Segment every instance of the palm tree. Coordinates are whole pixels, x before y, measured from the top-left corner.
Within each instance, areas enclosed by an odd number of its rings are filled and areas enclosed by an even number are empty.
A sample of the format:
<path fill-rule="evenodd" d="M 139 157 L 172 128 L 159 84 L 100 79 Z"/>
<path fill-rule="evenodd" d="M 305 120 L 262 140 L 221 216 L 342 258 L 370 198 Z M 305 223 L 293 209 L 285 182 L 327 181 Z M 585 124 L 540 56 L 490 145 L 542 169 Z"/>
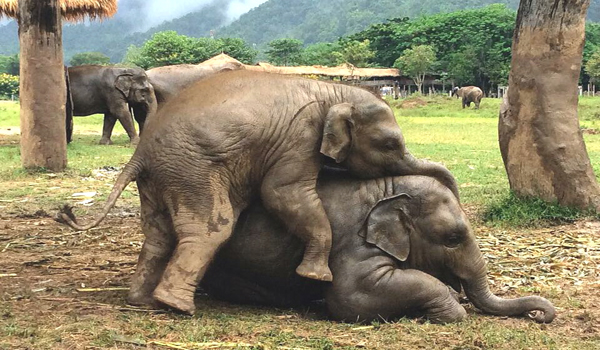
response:
<path fill-rule="evenodd" d="M 20 56 L 20 109 L 21 131 L 21 163 L 26 168 L 44 168 L 54 171 L 63 171 L 67 164 L 65 129 L 65 112 L 66 94 L 62 42 L 62 19 L 78 21 L 88 17 L 92 19 L 112 16 L 117 10 L 116 0 L 0 0 L 0 17 L 4 16 L 16 18 L 19 24 Z"/>

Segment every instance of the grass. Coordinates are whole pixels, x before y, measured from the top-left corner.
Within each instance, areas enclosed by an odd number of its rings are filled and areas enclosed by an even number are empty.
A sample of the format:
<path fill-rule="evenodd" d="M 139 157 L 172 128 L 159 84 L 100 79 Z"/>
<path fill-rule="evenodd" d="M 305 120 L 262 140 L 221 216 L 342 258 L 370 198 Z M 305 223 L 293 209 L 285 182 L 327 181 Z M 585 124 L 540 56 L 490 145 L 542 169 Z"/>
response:
<path fill-rule="evenodd" d="M 459 100 L 441 96 L 433 97 L 412 97 L 404 100 L 390 101 L 404 134 L 409 150 L 418 157 L 426 158 L 443 163 L 453 172 L 459 184 L 463 203 L 477 207 L 483 213 L 482 217 L 497 224 L 529 226 L 562 219 L 569 221 L 574 216 L 585 217 L 587 213 L 568 214 L 550 205 L 542 208 L 540 203 L 515 198 L 508 190 L 508 183 L 497 140 L 497 122 L 500 99 L 484 99 L 479 110 L 463 109 Z M 90 176 L 93 169 L 119 166 L 127 162 L 134 150 L 129 144 L 127 136 L 118 122 L 113 137 L 115 144 L 109 147 L 98 145 L 102 124 L 102 115 L 75 118 L 74 140 L 68 147 L 69 169 L 64 173 L 56 176 L 65 180 Z M 20 181 L 40 178 L 40 173 L 28 173 L 21 169 L 17 135 L 4 137 L 0 145 L 0 180 L 14 183 L 15 187 L 5 186 L 1 199 L 22 199 L 36 196 L 36 192 L 32 189 L 18 185 Z M 592 97 L 582 97 L 579 106 L 583 128 L 600 130 L 600 99 Z M 18 125 L 18 104 L 13 102 L 0 102 L 0 128 L 14 130 Z M 586 134 L 584 136 L 589 155 L 596 174 L 600 177 L 600 134 Z M 51 195 L 39 201 L 42 206 L 50 208 L 52 203 L 67 198 L 64 194 L 56 198 Z M 549 216 L 548 212 L 555 213 Z"/>
<path fill-rule="evenodd" d="M 410 150 L 417 156 L 443 162 L 457 177 L 465 208 L 475 208 L 480 214 L 469 213 L 471 219 L 479 217 L 488 220 L 473 225 L 490 265 L 493 290 L 506 297 L 536 293 L 551 299 L 559 309 L 559 318 L 550 325 L 536 324 L 527 320 L 480 315 L 469 308 L 469 318 L 460 324 L 433 325 L 421 320 L 404 319 L 394 322 L 381 321 L 366 325 L 331 322 L 324 319 L 321 304 L 302 309 L 283 309 L 241 306 L 218 302 L 201 295 L 197 300 L 198 315 L 190 317 L 170 313 L 157 313 L 123 310 L 126 291 L 79 293 L 75 290 L 83 284 L 89 287 L 128 286 L 142 240 L 138 218 L 130 218 L 123 211 L 139 209 L 135 185 L 129 185 L 109 219 L 96 231 L 75 233 L 35 213 L 41 209 L 51 214 L 60 203 L 77 201 L 71 195 L 76 192 L 97 191 L 93 207 L 76 206 L 81 210 L 97 211 L 111 187 L 117 168 L 127 161 L 134 151 L 119 125 L 112 146 L 97 146 L 102 126 L 102 116 L 75 118 L 75 140 L 68 146 L 69 168 L 65 173 L 25 172 L 20 167 L 18 136 L 10 133 L 18 124 L 18 104 L 0 102 L 0 249 L 0 274 L 12 274 L 16 277 L 0 277 L 0 349 L 28 348 L 35 349 L 73 348 L 166 349 L 150 340 L 187 343 L 185 349 L 202 348 L 190 342 L 232 342 L 234 349 L 249 349 L 241 343 L 253 344 L 252 349 L 421 349 L 433 347 L 441 349 L 600 349 L 596 307 L 600 301 L 593 289 L 596 279 L 583 272 L 592 268 L 583 254 L 593 250 L 595 233 L 580 233 L 575 226 L 547 228 L 549 222 L 572 221 L 587 214 L 534 201 L 519 200 L 510 194 L 497 142 L 497 114 L 500 100 L 484 98 L 480 110 L 462 109 L 459 101 L 440 97 L 405 103 L 396 113 Z M 571 260 L 582 265 L 582 270 L 573 268 L 564 261 L 529 255 L 524 247 L 543 244 L 548 249 L 572 250 Z M 597 128 L 600 98 L 582 98 L 580 108 L 585 128 Z M 600 174 L 600 135 L 584 134 L 596 174 Z M 555 277 L 554 268 L 577 280 Z M 563 237 L 566 243 L 555 243 L 552 237 Z M 520 226 L 543 226 L 538 231 Z"/>

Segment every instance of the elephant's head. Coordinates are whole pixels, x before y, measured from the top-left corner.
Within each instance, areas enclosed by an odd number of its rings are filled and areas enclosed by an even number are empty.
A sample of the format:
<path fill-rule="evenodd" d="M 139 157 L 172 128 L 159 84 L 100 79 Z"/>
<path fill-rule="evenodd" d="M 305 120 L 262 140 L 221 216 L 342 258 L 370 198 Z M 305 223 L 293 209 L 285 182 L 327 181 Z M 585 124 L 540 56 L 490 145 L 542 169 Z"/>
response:
<path fill-rule="evenodd" d="M 385 176 L 412 175 L 422 175 L 435 177 L 453 191 L 458 199 L 458 187 L 454 178 L 448 169 L 438 163 L 414 158 L 406 148 L 404 138 L 389 105 L 384 100 L 376 100 L 376 103 L 358 104 L 342 103 L 331 106 L 326 116 L 320 152 L 331 158 L 342 167 L 348 170 L 355 176 L 367 178 L 373 178 Z"/>
<path fill-rule="evenodd" d="M 525 315 L 539 322 L 551 322 L 555 316 L 555 309 L 549 301 L 541 297 L 531 296 L 513 299 L 503 299 L 494 295 L 488 287 L 486 265 L 468 220 L 458 201 L 448 189 L 432 178 L 427 178 L 414 181 L 395 181 L 395 191 L 407 192 L 380 201 L 371 211 L 366 221 L 365 241 L 375 245 L 396 259 L 400 268 L 421 270 L 437 278 L 459 292 L 463 288 L 470 301 L 478 308 L 489 314 L 509 316 Z"/>
<path fill-rule="evenodd" d="M 135 119 L 139 122 L 141 132 L 145 122 L 148 117 L 156 112 L 157 108 L 157 102 L 154 89 L 144 71 L 140 69 L 129 69 L 118 75 L 114 81 L 115 88 L 121 92 L 134 112 Z"/>
<path fill-rule="evenodd" d="M 456 96 L 456 98 L 457 98 L 461 97 L 459 95 L 460 88 L 458 87 L 454 87 L 451 94 L 452 96 Z"/>
<path fill-rule="evenodd" d="M 117 76 L 114 83 L 116 89 L 120 91 L 130 104 L 147 104 L 152 103 L 155 99 L 153 86 L 150 83 L 144 71 L 140 69 L 139 71 L 133 70 L 128 70 Z"/>

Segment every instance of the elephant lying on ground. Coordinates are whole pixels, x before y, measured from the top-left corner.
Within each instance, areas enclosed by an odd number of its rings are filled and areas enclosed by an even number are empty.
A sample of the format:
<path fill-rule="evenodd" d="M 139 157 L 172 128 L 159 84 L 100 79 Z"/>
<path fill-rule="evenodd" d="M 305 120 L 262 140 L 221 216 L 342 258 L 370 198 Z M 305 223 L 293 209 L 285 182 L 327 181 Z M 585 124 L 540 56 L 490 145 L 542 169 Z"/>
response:
<path fill-rule="evenodd" d="M 111 144 L 111 134 L 117 119 L 122 124 L 132 143 L 136 144 L 139 140 L 130 111 L 130 107 L 134 110 L 136 118 L 142 131 L 146 117 L 156 112 L 156 101 L 154 90 L 142 68 L 122 68 L 94 65 L 83 65 L 68 68 L 70 87 L 72 98 L 74 116 L 86 116 L 98 113 L 104 114 L 104 122 L 102 135 L 99 144 Z"/>
<path fill-rule="evenodd" d="M 229 239 L 239 215 L 253 200 L 260 198 L 268 211 L 286 223 L 289 231 L 306 241 L 305 256 L 295 272 L 305 277 L 328 281 L 333 279 L 328 264 L 331 241 L 331 227 L 316 189 L 317 177 L 327 156 L 357 177 L 378 177 L 389 175 L 419 174 L 434 176 L 458 194 L 456 182 L 451 173 L 440 164 L 416 159 L 407 151 L 403 136 L 389 105 L 378 96 L 360 88 L 283 75 L 238 70 L 219 73 L 198 82 L 167 102 L 149 122 L 134 155 L 119 176 L 100 216 L 89 226 L 76 225 L 66 212 L 60 217 L 76 229 L 88 229 L 101 222 L 129 182 L 137 180 L 141 204 L 142 230 L 146 237 L 129 295 L 131 303 L 150 303 L 157 300 L 174 308 L 191 314 L 195 311 L 193 295 L 208 266 L 221 246 Z"/>
<path fill-rule="evenodd" d="M 460 88 L 456 87 L 452 91 L 452 95 L 462 98 L 462 104 L 463 110 L 466 106 L 470 107 L 471 102 L 475 103 L 475 109 L 479 109 L 481 99 L 483 98 L 483 91 L 479 88 L 475 86 L 468 86 Z"/>
<path fill-rule="evenodd" d="M 320 179 L 317 189 L 332 226 L 333 242 L 329 264 L 336 279 L 330 284 L 304 279 L 294 274 L 294 269 L 302 258 L 304 245 L 297 237 L 289 233 L 282 222 L 272 216 L 258 203 L 250 207 L 240 216 L 231 239 L 218 254 L 202 282 L 203 288 L 211 295 L 228 301 L 284 306 L 297 305 L 324 298 L 331 317 L 338 320 L 359 321 L 394 318 L 406 315 L 423 315 L 434 322 L 455 322 L 464 318 L 467 314 L 446 285 L 457 291 L 463 289 L 471 302 L 485 313 L 509 316 L 527 315 L 539 322 L 551 322 L 555 316 L 555 308 L 544 298 L 532 296 L 509 300 L 496 297 L 488 288 L 485 263 L 467 218 L 458 200 L 449 189 L 433 178 L 421 176 L 404 176 L 368 180 L 331 178 Z"/>
<path fill-rule="evenodd" d="M 223 71 L 243 69 L 243 64 L 234 62 L 227 62 L 222 64 L 208 65 L 200 65 L 184 64 L 160 67 L 149 69 L 146 73 L 150 82 L 154 88 L 158 105 L 160 106 L 183 90 L 196 82 L 209 76 Z"/>

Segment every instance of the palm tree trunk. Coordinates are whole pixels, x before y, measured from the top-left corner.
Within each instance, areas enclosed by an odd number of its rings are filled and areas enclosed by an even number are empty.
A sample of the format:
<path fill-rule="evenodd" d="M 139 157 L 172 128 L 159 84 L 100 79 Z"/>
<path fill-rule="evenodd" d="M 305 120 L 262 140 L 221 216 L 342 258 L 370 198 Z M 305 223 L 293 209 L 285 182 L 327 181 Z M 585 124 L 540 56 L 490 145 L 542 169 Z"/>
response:
<path fill-rule="evenodd" d="M 593 172 L 579 125 L 577 114 L 578 94 L 578 84 L 585 33 L 585 18 L 590 0 L 521 0 L 518 12 L 516 27 L 513 40 L 511 69 L 509 79 L 509 89 L 500 112 L 499 129 L 500 147 L 511 188 L 517 195 L 539 197 L 547 201 L 556 201 L 563 205 L 600 210 L 600 189 Z"/>
<path fill-rule="evenodd" d="M 20 69 L 20 109 L 21 131 L 21 163 L 26 168 L 44 168 L 54 171 L 60 171 L 66 168 L 67 162 L 65 128 L 65 109 L 66 95 L 62 45 L 62 30 L 59 0 L 19 0 L 19 9 Z"/>

